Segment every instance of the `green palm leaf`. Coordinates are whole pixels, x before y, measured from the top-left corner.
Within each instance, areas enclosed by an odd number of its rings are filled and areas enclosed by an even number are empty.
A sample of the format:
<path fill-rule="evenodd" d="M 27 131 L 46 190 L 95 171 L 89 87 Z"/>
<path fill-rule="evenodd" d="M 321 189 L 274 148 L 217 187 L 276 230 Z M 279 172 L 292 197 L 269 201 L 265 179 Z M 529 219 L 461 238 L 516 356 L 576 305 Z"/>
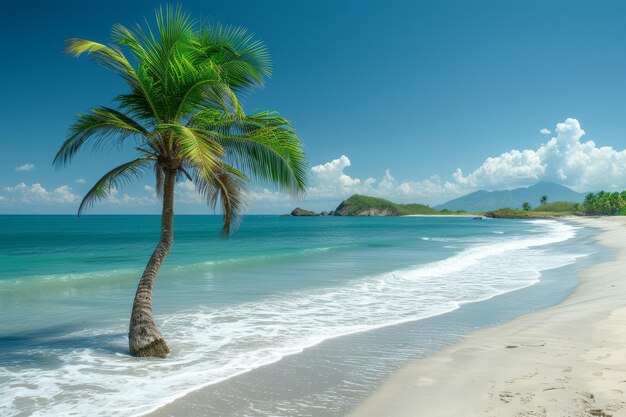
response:
<path fill-rule="evenodd" d="M 109 196 L 112 189 L 116 189 L 125 184 L 131 183 L 135 179 L 142 176 L 146 168 L 149 167 L 152 160 L 151 158 L 139 158 L 123 164 L 115 168 L 108 172 L 101 178 L 95 184 L 87 193 L 81 202 L 78 212 L 79 214 L 83 213 L 85 209 L 92 206 L 94 202 L 107 198 Z"/>
<path fill-rule="evenodd" d="M 302 147 L 302 143 L 289 122 L 274 112 L 263 112 L 248 116 L 241 117 L 209 109 L 199 113 L 190 121 L 191 125 L 203 130 L 207 136 L 211 136 L 222 145 L 226 152 L 226 158 L 230 160 L 232 164 L 256 181 L 275 186 L 296 196 L 306 193 L 308 166 Z"/>
<path fill-rule="evenodd" d="M 98 107 L 91 110 L 89 114 L 84 115 L 80 114 L 77 117 L 77 121 L 70 127 L 71 135 L 68 139 L 66 139 L 55 157 L 53 162 L 56 166 L 60 166 L 69 164 L 78 151 L 85 145 L 89 144 L 96 149 L 102 146 L 106 143 L 111 144 L 121 144 L 128 138 L 132 136 L 136 136 L 145 140 L 149 140 L 150 134 L 141 124 L 117 110 L 105 107 Z"/>
<path fill-rule="evenodd" d="M 247 178 L 235 169 L 223 163 L 221 166 L 212 170 L 195 167 L 191 170 L 194 171 L 193 180 L 196 185 L 196 189 L 201 196 L 207 201 L 207 204 L 215 210 L 219 206 L 223 215 L 223 219 L 222 236 L 226 238 L 237 228 L 239 221 L 247 206 L 246 193 L 246 186 Z"/>

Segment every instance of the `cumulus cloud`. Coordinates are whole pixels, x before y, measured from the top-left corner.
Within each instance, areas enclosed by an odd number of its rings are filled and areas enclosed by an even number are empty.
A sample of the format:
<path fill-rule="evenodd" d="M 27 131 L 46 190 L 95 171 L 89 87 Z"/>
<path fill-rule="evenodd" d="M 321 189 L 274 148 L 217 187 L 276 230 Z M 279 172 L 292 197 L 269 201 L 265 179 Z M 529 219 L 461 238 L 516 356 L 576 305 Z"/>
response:
<path fill-rule="evenodd" d="M 342 198 L 355 193 L 392 198 L 443 198 L 459 193 L 459 186 L 437 176 L 415 181 L 397 181 L 390 169 L 386 170 L 380 180 L 370 177 L 364 180 L 351 177 L 343 171 L 351 165 L 351 161 L 345 154 L 330 162 L 315 166 L 311 169 L 312 179 L 312 185 L 309 189 L 308 198 L 313 200 L 332 199 Z"/>
<path fill-rule="evenodd" d="M 149 195 L 131 195 L 127 193 L 120 194 L 119 190 L 113 187 L 109 192 L 108 198 L 104 201 L 111 204 L 116 205 L 134 205 L 132 206 L 142 205 L 142 206 L 155 204 L 158 200 L 154 188 L 148 185 L 144 185 L 143 189 Z"/>
<path fill-rule="evenodd" d="M 75 182 L 79 184 L 84 184 L 86 183 L 85 179 L 81 178 L 80 178 L 75 181 Z"/>
<path fill-rule="evenodd" d="M 26 163 L 22 165 L 15 168 L 15 171 L 34 171 L 35 169 L 35 165 L 30 163 Z"/>
<path fill-rule="evenodd" d="M 544 135 L 548 135 L 552 132 L 549 129 L 545 128 L 544 128 L 540 130 L 540 133 Z"/>
<path fill-rule="evenodd" d="M 4 190 L 7 193 L 2 200 L 11 202 L 32 204 L 39 203 L 59 203 L 63 204 L 68 203 L 72 203 L 78 201 L 79 197 L 71 191 L 71 186 L 63 185 L 51 191 L 49 191 L 39 183 L 35 183 L 29 186 L 22 182 L 13 187 L 5 187 Z"/>
<path fill-rule="evenodd" d="M 343 191 L 348 191 L 360 185 L 362 180 L 348 176 L 344 173 L 344 169 L 350 166 L 351 162 L 346 155 L 342 155 L 341 157 L 326 163 L 312 167 L 311 171 L 313 176 L 316 180 L 316 184 L 308 192 L 322 197 L 326 195 L 331 196 Z"/>
<path fill-rule="evenodd" d="M 522 184 L 529 184 L 537 180 L 554 181 L 571 187 L 580 191 L 602 189 L 626 188 L 626 150 L 618 151 L 609 146 L 598 147 L 593 140 L 583 141 L 584 132 L 577 119 L 569 118 L 557 124 L 554 137 L 535 150 L 512 150 L 495 157 L 489 158 L 477 169 L 465 176 L 460 173 L 458 180 L 472 187 L 498 188 Z"/>
<path fill-rule="evenodd" d="M 352 165 L 349 157 L 343 154 L 340 158 L 312 167 L 312 185 L 309 190 L 309 200 L 337 198 L 338 199 L 356 193 L 408 200 L 434 202 L 456 197 L 466 193 L 480 189 L 499 189 L 530 185 L 538 181 L 552 181 L 560 183 L 579 191 L 626 188 L 626 150 L 618 151 L 609 146 L 598 147 L 593 140 L 583 141 L 585 133 L 577 119 L 569 118 L 555 126 L 553 137 L 535 149 L 514 149 L 492 157 L 487 157 L 479 167 L 465 175 L 461 169 L 457 169 L 447 177 L 436 176 L 412 181 L 397 181 L 388 168 L 379 180 L 371 177 L 363 180 L 351 176 L 344 171 Z M 551 134 L 550 130 L 543 128 L 540 133 Z"/>
<path fill-rule="evenodd" d="M 207 203 L 196 191 L 195 186 L 193 182 L 189 180 L 185 180 L 185 181 L 177 183 L 175 187 L 175 197 L 176 201 L 181 202 L 187 204 L 192 204 Z"/>

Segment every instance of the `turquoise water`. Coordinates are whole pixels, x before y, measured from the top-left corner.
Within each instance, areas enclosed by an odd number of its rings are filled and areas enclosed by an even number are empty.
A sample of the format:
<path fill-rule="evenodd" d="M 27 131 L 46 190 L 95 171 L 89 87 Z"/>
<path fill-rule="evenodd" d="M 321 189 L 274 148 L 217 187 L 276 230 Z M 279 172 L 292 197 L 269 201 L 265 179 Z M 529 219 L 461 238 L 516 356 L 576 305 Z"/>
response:
<path fill-rule="evenodd" d="M 466 218 L 357 218 L 335 217 L 302 218 L 247 215 L 235 237 L 227 241 L 219 239 L 219 216 L 177 216 L 175 244 L 156 285 L 154 301 L 156 316 L 173 352 L 167 360 L 140 360 L 127 356 L 127 322 L 137 280 L 158 239 L 160 219 L 156 216 L 0 216 L 0 414 L 10 416 L 88 415 L 95 416 L 138 416 L 204 385 L 216 383 L 299 352 L 328 339 L 421 320 L 456 310 L 465 303 L 480 301 L 536 284 L 545 271 L 573 264 L 593 252 L 580 238 L 582 231 L 573 225 L 554 221 L 478 221 Z"/>

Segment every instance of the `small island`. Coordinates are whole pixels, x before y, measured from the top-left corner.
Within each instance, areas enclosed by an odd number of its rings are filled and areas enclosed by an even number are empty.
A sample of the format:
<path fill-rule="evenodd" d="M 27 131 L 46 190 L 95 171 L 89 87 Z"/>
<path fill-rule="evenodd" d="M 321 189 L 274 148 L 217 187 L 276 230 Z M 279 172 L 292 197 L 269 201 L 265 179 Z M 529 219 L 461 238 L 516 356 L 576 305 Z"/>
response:
<path fill-rule="evenodd" d="M 312 211 L 303 209 L 298 207 L 291 212 L 291 216 L 301 216 L 305 217 L 316 216 L 392 216 L 417 215 L 454 214 L 450 211 L 445 212 L 439 211 L 426 205 L 414 203 L 412 204 L 399 204 L 380 198 L 355 194 L 340 203 L 336 209 L 328 212 L 324 211 L 318 214 Z"/>

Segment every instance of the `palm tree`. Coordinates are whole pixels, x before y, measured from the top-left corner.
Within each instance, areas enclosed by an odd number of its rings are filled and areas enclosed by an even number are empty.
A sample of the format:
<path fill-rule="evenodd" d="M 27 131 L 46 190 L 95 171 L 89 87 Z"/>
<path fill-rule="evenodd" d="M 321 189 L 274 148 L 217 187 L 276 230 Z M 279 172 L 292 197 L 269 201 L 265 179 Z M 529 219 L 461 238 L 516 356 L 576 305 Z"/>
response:
<path fill-rule="evenodd" d="M 540 205 L 546 205 L 548 200 L 548 196 L 547 195 L 543 195 L 542 197 L 541 195 L 540 201 Z"/>
<path fill-rule="evenodd" d="M 524 211 L 530 211 L 531 209 L 532 208 L 530 203 L 528 202 L 524 202 L 522 207 Z"/>
<path fill-rule="evenodd" d="M 54 160 L 56 167 L 67 165 L 79 151 L 88 146 L 97 149 L 131 143 L 137 152 L 137 158 L 111 169 L 87 192 L 79 207 L 79 215 L 96 201 L 107 198 L 110 192 L 150 171 L 155 175 L 157 194 L 163 202 L 161 237 L 139 282 L 133 305 L 129 329 L 129 347 L 131 355 L 163 357 L 170 351 L 155 323 L 151 299 L 158 271 L 171 249 L 173 242 L 175 183 L 180 180 L 193 181 L 197 191 L 213 209 L 220 208 L 223 213 L 223 236 L 228 237 L 245 209 L 245 185 L 250 180 L 256 180 L 297 196 L 305 194 L 308 168 L 301 141 L 290 123 L 275 112 L 264 111 L 250 114 L 244 112 L 236 96 L 263 84 L 271 69 L 270 57 L 264 44 L 256 40 L 243 29 L 216 25 L 201 26 L 180 8 L 167 7 L 156 11 L 156 28 L 138 26 L 132 30 L 120 25 L 113 26 L 111 45 L 80 39 L 68 39 L 66 51 L 76 57 L 86 53 L 99 64 L 122 77 L 130 91 L 115 97 L 117 108 L 97 107 L 86 114 L 79 115 Z"/>

